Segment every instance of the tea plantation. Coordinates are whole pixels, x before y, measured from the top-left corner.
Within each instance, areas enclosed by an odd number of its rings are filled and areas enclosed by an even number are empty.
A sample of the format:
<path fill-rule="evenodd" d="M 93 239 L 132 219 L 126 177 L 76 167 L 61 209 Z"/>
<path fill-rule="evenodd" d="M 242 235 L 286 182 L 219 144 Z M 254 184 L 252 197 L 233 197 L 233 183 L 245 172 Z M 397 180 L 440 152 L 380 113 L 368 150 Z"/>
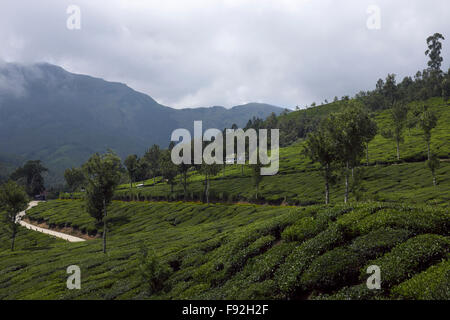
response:
<path fill-rule="evenodd" d="M 436 172 L 437 186 L 433 185 L 430 171 L 426 164 L 426 144 L 418 128 L 407 129 L 400 150 L 401 160 L 397 162 L 394 142 L 377 135 L 369 145 L 369 165 L 364 158 L 355 173 L 361 176 L 361 183 L 353 189 L 348 204 L 343 204 L 344 184 L 340 176 L 331 188 L 331 205 L 323 205 L 324 188 L 320 169 L 302 154 L 303 140 L 280 149 L 280 170 L 277 175 L 263 178 L 257 200 L 249 167 L 238 165 L 228 166 L 211 180 L 211 204 L 202 204 L 204 177 L 193 170 L 189 172 L 188 202 L 180 202 L 185 197 L 181 183 L 175 185 L 173 194 L 161 177 L 143 182 L 143 187 L 130 189 L 128 184 L 120 186 L 108 211 L 108 253 L 102 254 L 101 227 L 87 214 L 82 200 L 69 200 L 83 197 L 83 193 L 62 195 L 60 199 L 42 203 L 26 213 L 30 221 L 53 228 L 65 228 L 91 236 L 92 240 L 78 243 L 70 243 L 21 228 L 17 238 L 15 252 L 10 252 L 10 242 L 4 225 L 0 223 L 0 299 L 450 299 L 450 106 L 437 97 L 424 102 L 438 114 L 438 125 L 432 132 L 431 150 L 441 158 L 440 167 Z M 77 264 L 81 269 L 81 290 L 68 290 L 66 268 Z M 366 285 L 368 266 L 379 265 L 381 272 L 381 290 L 369 290 Z M 388 111 L 375 113 L 378 127 L 383 129 L 390 123 Z M 308 112 L 329 112 L 338 110 L 338 106 L 330 104 Z M 296 117 L 295 111 L 281 117 Z"/>
<path fill-rule="evenodd" d="M 431 149 L 442 161 L 440 168 L 436 171 L 438 185 L 434 188 L 431 173 L 425 162 L 427 158 L 427 147 L 421 131 L 417 128 L 405 129 L 404 142 L 400 144 L 401 161 L 397 161 L 395 143 L 379 134 L 369 143 L 369 166 L 366 165 L 366 159 L 361 159 L 360 173 L 362 181 L 359 187 L 358 200 L 373 201 L 398 201 L 413 204 L 429 203 L 447 206 L 450 202 L 450 161 L 450 105 L 443 102 L 441 98 L 432 98 L 427 101 L 411 103 L 411 108 L 419 104 L 427 104 L 438 116 L 437 126 L 432 130 Z M 280 149 L 279 171 L 277 175 L 264 177 L 259 188 L 258 200 L 255 199 L 255 192 L 250 169 L 241 165 L 228 165 L 217 176 L 212 178 L 210 198 L 218 202 L 249 202 L 274 204 L 307 205 L 324 203 L 324 190 L 323 179 L 317 165 L 313 164 L 303 153 L 303 140 L 294 144 Z M 153 179 L 143 182 L 143 187 L 130 189 L 129 184 L 122 185 L 116 193 L 116 200 L 138 199 L 151 201 L 160 200 L 181 200 L 185 197 L 181 182 L 174 186 L 174 193 L 170 192 L 170 186 L 163 182 L 159 176 L 155 185 Z M 204 176 L 192 170 L 188 178 L 188 199 L 195 201 L 203 200 Z M 344 190 L 344 182 L 338 171 L 336 183 L 331 186 L 331 202 L 343 202 Z M 380 132 L 390 124 L 389 111 L 385 110 L 374 115 Z M 337 111 L 327 104 L 312 109 L 323 108 L 326 112 Z M 292 116 L 304 110 L 289 113 L 284 117 Z M 62 198 L 71 198 L 66 193 Z M 356 200 L 355 194 L 350 195 Z"/>
<path fill-rule="evenodd" d="M 0 237 L 0 299 L 259 299 L 450 299 L 450 216 L 448 209 L 431 206 L 374 202 L 297 207 L 241 204 L 207 204 L 172 202 L 115 202 L 111 206 L 109 214 L 108 253 L 103 255 L 101 238 L 79 243 L 66 243 L 29 230 L 21 230 L 17 242 L 17 251 L 11 252 L 3 231 Z M 40 204 L 26 213 L 30 219 L 56 226 L 68 226 L 94 235 L 98 232 L 94 222 L 83 209 L 83 202 L 78 200 L 56 200 Z M 82 290 L 66 290 L 66 267 L 77 264 L 81 269 Z M 366 286 L 368 265 L 377 265 L 381 268 L 382 290 L 369 290 Z M 145 247 L 152 259 L 143 261 L 141 247 Z"/>

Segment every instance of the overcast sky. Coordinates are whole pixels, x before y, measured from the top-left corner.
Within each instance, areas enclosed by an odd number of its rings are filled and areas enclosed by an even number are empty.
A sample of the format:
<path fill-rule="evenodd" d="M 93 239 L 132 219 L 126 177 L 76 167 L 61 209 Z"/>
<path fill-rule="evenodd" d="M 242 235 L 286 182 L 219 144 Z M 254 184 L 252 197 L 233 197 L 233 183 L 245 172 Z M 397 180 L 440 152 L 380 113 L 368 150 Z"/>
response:
<path fill-rule="evenodd" d="M 447 38 L 443 48 L 444 68 L 448 68 L 450 55 L 450 4 L 448 0 L 411 1 L 319 0 L 160 0 L 52 0 L 2 0 L 0 7 L 0 60 L 20 63 L 47 62 L 59 65 L 72 72 L 87 74 L 108 80 L 122 82 L 137 90 L 148 94 L 161 103 L 175 108 L 221 105 L 228 107 L 249 102 L 263 102 L 290 108 L 307 105 L 373 88 L 377 79 L 389 73 L 396 73 L 400 79 L 425 68 L 427 59 L 424 54 L 427 36 L 439 31 Z M 81 30 L 67 29 L 67 9 L 72 3 L 81 9 Z M 380 8 L 380 29 L 369 29 L 367 25 L 376 26 L 376 17 L 366 11 L 371 4 Z"/>

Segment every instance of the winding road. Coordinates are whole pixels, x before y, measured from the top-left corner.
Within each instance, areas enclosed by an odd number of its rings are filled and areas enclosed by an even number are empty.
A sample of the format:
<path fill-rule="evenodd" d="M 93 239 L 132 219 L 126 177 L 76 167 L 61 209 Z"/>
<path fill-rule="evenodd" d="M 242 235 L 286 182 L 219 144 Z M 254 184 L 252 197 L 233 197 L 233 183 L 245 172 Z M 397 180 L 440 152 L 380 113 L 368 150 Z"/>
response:
<path fill-rule="evenodd" d="M 29 203 L 28 208 L 24 211 L 20 212 L 17 218 L 16 222 L 20 224 L 22 226 L 30 230 L 40 232 L 46 234 L 71 242 L 82 242 L 87 240 L 80 238 L 59 232 L 39 227 L 26 222 L 21 220 L 26 215 L 26 210 L 28 210 L 38 205 L 40 201 L 33 201 Z"/>

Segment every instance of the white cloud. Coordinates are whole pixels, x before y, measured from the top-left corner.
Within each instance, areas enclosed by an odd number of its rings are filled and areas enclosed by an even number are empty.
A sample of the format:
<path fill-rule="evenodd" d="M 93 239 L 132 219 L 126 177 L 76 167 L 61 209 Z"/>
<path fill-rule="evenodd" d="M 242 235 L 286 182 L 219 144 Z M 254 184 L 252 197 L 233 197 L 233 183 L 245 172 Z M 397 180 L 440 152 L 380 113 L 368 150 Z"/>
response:
<path fill-rule="evenodd" d="M 192 0 L 188 1 L 146 0 L 88 0 L 58 1 L 45 0 L 41 1 L 13 1 L 3 4 L 0 13 L 0 40 L 2 44 L 1 58 L 8 61 L 25 62 L 48 62 L 60 65 L 73 72 L 83 73 L 129 84 L 133 88 L 147 93 L 161 103 L 176 107 L 190 107 L 220 105 L 231 106 L 252 101 L 264 102 L 290 107 L 300 106 L 372 88 L 377 79 L 392 71 L 400 76 L 411 75 L 426 65 L 425 40 L 428 35 L 438 31 L 450 38 L 448 19 L 450 12 L 447 0 L 423 1 L 372 1 L 350 0 L 342 1 L 320 0 L 315 1 L 297 0 Z M 66 29 L 66 10 L 69 4 L 76 4 L 81 8 L 82 30 L 72 31 Z M 366 29 L 367 6 L 377 4 L 381 10 L 381 31 Z M 448 41 L 444 45 L 443 58 L 449 56 Z"/>

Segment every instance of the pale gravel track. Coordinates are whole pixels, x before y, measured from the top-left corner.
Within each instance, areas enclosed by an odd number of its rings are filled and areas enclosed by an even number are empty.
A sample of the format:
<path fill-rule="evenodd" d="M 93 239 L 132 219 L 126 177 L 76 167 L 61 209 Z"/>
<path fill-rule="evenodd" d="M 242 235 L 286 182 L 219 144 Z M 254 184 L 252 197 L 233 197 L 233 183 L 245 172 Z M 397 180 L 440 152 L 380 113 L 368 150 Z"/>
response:
<path fill-rule="evenodd" d="M 23 216 L 26 214 L 26 211 L 38 205 L 40 201 L 33 201 L 29 203 L 28 208 L 24 211 L 20 212 L 17 218 L 16 222 L 20 224 L 22 226 L 30 230 L 39 232 L 65 240 L 71 242 L 82 242 L 87 240 L 80 238 L 63 233 L 35 226 L 24 221 L 22 221 Z"/>

